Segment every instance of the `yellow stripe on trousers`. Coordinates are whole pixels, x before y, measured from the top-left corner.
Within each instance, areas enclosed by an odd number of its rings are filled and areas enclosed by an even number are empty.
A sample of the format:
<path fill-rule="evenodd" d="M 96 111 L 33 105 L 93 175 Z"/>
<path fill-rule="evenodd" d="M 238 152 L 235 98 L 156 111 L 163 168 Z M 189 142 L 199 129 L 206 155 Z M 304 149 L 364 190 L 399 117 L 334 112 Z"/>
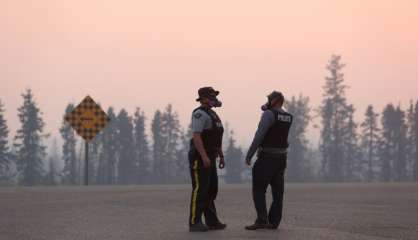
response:
<path fill-rule="evenodd" d="M 199 188 L 199 182 L 198 169 L 197 171 L 198 165 L 198 160 L 196 160 L 194 161 L 193 172 L 194 170 L 195 186 L 196 184 L 194 191 L 193 190 L 192 203 L 192 216 L 191 223 L 194 224 L 195 224 L 196 219 L 197 195 Z"/>

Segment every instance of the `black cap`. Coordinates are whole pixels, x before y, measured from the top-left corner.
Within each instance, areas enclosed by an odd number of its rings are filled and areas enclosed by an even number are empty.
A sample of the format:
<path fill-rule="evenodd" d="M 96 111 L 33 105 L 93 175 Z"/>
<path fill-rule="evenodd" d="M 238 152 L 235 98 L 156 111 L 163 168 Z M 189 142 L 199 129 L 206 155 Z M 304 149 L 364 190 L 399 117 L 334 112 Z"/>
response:
<path fill-rule="evenodd" d="M 267 96 L 268 97 L 268 101 L 271 102 L 275 99 L 278 98 L 280 98 L 281 101 L 284 101 L 284 96 L 281 92 L 275 91 L 272 92 L 272 93 Z"/>
<path fill-rule="evenodd" d="M 198 97 L 196 100 L 196 101 L 200 101 L 202 97 L 215 97 L 219 95 L 219 91 L 215 91 L 212 87 L 203 87 L 198 90 L 199 99 Z"/>

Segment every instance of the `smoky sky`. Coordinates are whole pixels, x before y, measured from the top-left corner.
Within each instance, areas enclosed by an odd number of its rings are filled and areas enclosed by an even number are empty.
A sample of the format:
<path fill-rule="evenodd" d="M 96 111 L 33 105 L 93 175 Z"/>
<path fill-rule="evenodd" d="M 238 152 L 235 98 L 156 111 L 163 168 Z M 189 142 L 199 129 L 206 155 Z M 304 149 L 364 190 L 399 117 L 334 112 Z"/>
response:
<path fill-rule="evenodd" d="M 143 108 L 147 115 L 149 124 L 155 110 L 164 108 L 170 102 L 178 112 L 183 126 L 188 124 L 191 110 L 196 106 L 195 98 L 198 87 L 210 85 L 221 91 L 224 107 L 218 111 L 224 120 L 229 122 L 241 143 L 248 144 L 253 134 L 260 116 L 260 106 L 269 92 L 280 89 L 286 97 L 302 94 L 311 97 L 311 106 L 315 108 L 320 104 L 324 79 L 327 74 L 325 67 L 331 54 L 341 54 L 346 65 L 344 70 L 349 101 L 357 108 L 356 120 L 360 121 L 368 104 L 374 104 L 379 111 L 389 102 L 406 107 L 410 100 L 418 97 L 418 1 L 334 1 L 328 0 L 287 2 L 281 1 L 211 1 L 207 2 L 187 1 L 113 1 L 107 0 L 77 1 L 5 1 L 0 2 L 0 51 L 3 55 L 0 59 L 0 98 L 6 106 L 6 116 L 13 135 L 19 126 L 16 109 L 23 103 L 20 94 L 27 88 L 32 88 L 47 125 L 47 131 L 57 136 L 65 107 L 69 102 L 78 103 L 88 93 L 105 108 L 112 105 L 118 110 L 123 107 L 132 113 L 136 106 Z M 309 136 L 314 139 L 318 135 L 317 130 L 310 129 Z"/>

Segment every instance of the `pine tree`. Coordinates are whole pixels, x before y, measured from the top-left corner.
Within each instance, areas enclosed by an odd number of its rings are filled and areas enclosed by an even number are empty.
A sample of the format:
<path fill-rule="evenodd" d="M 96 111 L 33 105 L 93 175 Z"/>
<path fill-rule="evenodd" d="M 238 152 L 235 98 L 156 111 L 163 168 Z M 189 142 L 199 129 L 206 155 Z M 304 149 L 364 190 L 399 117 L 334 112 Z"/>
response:
<path fill-rule="evenodd" d="M 63 139 L 62 154 L 64 162 L 64 168 L 62 173 L 63 177 L 63 183 L 68 184 L 74 185 L 78 183 L 78 163 L 76 151 L 76 147 L 77 141 L 75 133 L 72 127 L 64 120 L 60 129 L 60 133 Z M 65 115 L 73 111 L 75 106 L 72 104 L 68 104 L 65 110 Z"/>
<path fill-rule="evenodd" d="M 344 128 L 343 142 L 344 150 L 344 163 L 345 165 L 343 170 L 344 172 L 344 181 L 357 181 L 361 180 L 362 175 L 360 174 L 363 172 L 361 158 L 361 152 L 360 147 L 358 142 L 359 140 L 357 130 L 358 125 L 354 120 L 354 108 L 351 104 L 347 109 L 347 113 L 348 117 L 346 125 Z"/>
<path fill-rule="evenodd" d="M 144 112 L 137 108 L 135 113 L 134 124 L 134 138 L 135 148 L 136 152 L 135 152 L 138 165 L 138 183 L 143 184 L 149 182 L 150 172 L 149 146 L 145 128 L 145 122 L 146 118 Z"/>
<path fill-rule="evenodd" d="M 178 179 L 179 183 L 190 183 L 190 177 L 189 166 L 188 155 L 190 147 L 190 142 L 192 138 L 192 131 L 191 122 L 186 130 L 182 130 L 180 136 L 180 149 L 177 153 L 177 166 L 179 170 L 178 175 Z"/>
<path fill-rule="evenodd" d="M 163 174 L 163 157 L 164 145 L 163 141 L 164 141 L 162 134 L 162 129 L 161 123 L 162 119 L 162 114 L 160 110 L 157 110 L 154 115 L 152 122 L 151 128 L 153 140 L 152 157 L 153 155 L 153 177 L 152 181 L 156 183 L 161 183 L 161 181 Z"/>
<path fill-rule="evenodd" d="M 126 110 L 122 109 L 118 115 L 116 125 L 118 132 L 117 146 L 118 154 L 118 184 L 133 184 L 137 182 L 136 180 L 138 172 L 137 169 L 136 156 L 134 146 L 134 142 L 133 129 L 132 118 L 128 114 Z"/>
<path fill-rule="evenodd" d="M 234 134 L 232 130 L 229 135 L 231 136 L 228 140 L 228 147 L 225 153 L 226 165 L 226 172 L 225 179 L 226 183 L 240 183 L 242 182 L 241 175 L 243 168 L 243 153 L 241 148 L 236 146 L 236 141 L 234 138 Z"/>
<path fill-rule="evenodd" d="M 332 156 L 330 151 L 333 143 L 332 138 L 331 124 L 332 116 L 331 118 L 332 112 L 331 100 L 327 100 L 321 108 L 320 111 L 322 127 L 320 134 L 321 134 L 320 142 L 319 146 L 319 150 L 322 156 L 321 165 L 320 175 L 323 180 L 328 181 L 330 180 L 329 174 L 331 161 Z"/>
<path fill-rule="evenodd" d="M 414 173 L 414 166 L 415 150 L 416 152 L 415 145 L 415 125 L 414 121 L 415 113 L 415 108 L 414 103 L 415 102 L 411 101 L 407 110 L 406 125 L 407 126 L 406 143 L 405 150 L 406 148 L 407 168 L 406 166 L 407 170 L 408 179 L 413 179 Z"/>
<path fill-rule="evenodd" d="M 97 178 L 96 182 L 99 184 L 103 184 L 110 185 L 116 183 L 117 161 L 117 148 L 116 143 L 118 136 L 116 125 L 116 118 L 113 107 L 108 107 L 107 114 L 110 120 L 110 121 L 106 127 L 99 135 L 97 139 L 100 148 L 98 152 L 98 165 Z"/>
<path fill-rule="evenodd" d="M 407 157 L 406 146 L 406 140 L 407 128 L 405 120 L 405 112 L 398 106 L 395 111 L 395 122 L 393 127 L 395 134 L 395 149 L 396 153 L 394 161 L 394 165 L 395 181 L 405 181 L 407 178 L 407 172 L 406 168 L 407 166 L 407 162 L 406 155 Z"/>
<path fill-rule="evenodd" d="M 102 143 L 100 139 L 100 134 L 97 134 L 94 139 L 92 139 L 89 143 L 89 160 L 88 164 L 89 166 L 89 170 L 88 175 L 89 173 L 89 184 L 93 185 L 94 184 L 100 184 L 98 181 L 98 172 L 100 160 L 100 155 L 102 148 Z M 84 147 L 85 149 L 85 145 L 84 143 Z"/>
<path fill-rule="evenodd" d="M 413 137 L 412 138 L 414 143 L 414 147 L 415 153 L 414 151 L 413 170 L 413 179 L 414 181 L 418 181 L 418 100 L 415 104 L 414 114 L 413 121 L 412 133 Z"/>
<path fill-rule="evenodd" d="M 59 158 L 58 151 L 57 142 L 55 138 L 52 144 L 51 151 L 50 155 L 48 159 L 48 171 L 46 176 L 45 177 L 45 184 L 48 185 L 57 185 L 59 184 L 59 180 L 58 165 Z"/>
<path fill-rule="evenodd" d="M 9 178 L 10 172 L 9 174 L 10 168 L 11 160 L 11 153 L 8 144 L 8 136 L 9 132 L 6 120 L 4 116 L 5 109 L 3 104 L 0 100 L 0 182 L 10 180 Z"/>
<path fill-rule="evenodd" d="M 163 138 L 163 150 L 162 154 L 163 159 L 163 163 L 160 167 L 162 168 L 162 174 L 161 178 L 164 183 L 173 182 L 179 182 L 178 174 L 185 171 L 184 167 L 182 170 L 182 163 L 185 159 L 178 159 L 179 153 L 181 150 L 181 129 L 177 113 L 173 109 L 170 103 L 166 108 L 162 115 L 161 120 L 161 135 Z"/>
<path fill-rule="evenodd" d="M 308 141 L 306 135 L 307 128 L 310 120 L 310 115 L 309 98 L 301 95 L 297 98 L 293 96 L 290 101 L 286 101 L 286 107 L 289 112 L 293 114 L 293 121 L 292 126 L 289 133 L 289 144 L 290 146 L 288 156 L 288 168 L 286 176 L 288 181 L 296 182 L 300 182 L 308 180 L 312 174 L 309 160 L 307 156 L 308 146 Z"/>
<path fill-rule="evenodd" d="M 20 176 L 20 184 L 25 185 L 36 185 L 41 183 L 44 172 L 43 163 L 45 156 L 45 147 L 41 141 L 47 136 L 43 134 L 44 123 L 41 117 L 41 112 L 33 98 L 32 91 L 29 89 L 22 95 L 23 99 L 23 105 L 18 110 L 18 114 L 21 124 L 21 129 L 18 130 L 15 137 L 17 152 L 17 169 Z"/>
<path fill-rule="evenodd" d="M 391 181 L 393 177 L 393 160 L 395 157 L 395 148 L 396 144 L 395 135 L 395 131 L 393 127 L 396 122 L 395 117 L 396 113 L 395 112 L 395 108 L 392 104 L 388 104 L 383 111 L 381 120 L 382 124 L 381 140 L 379 144 L 380 148 L 379 149 L 379 153 L 381 161 L 381 179 L 384 181 Z"/>
<path fill-rule="evenodd" d="M 405 112 L 401 110 L 399 105 L 396 109 L 392 104 L 388 104 L 385 108 L 382 115 L 382 130 L 380 154 L 382 161 L 382 172 L 381 172 L 383 181 L 403 181 L 407 179 L 406 166 L 407 168 L 406 151 L 406 140 L 407 127 L 405 121 Z"/>
<path fill-rule="evenodd" d="M 177 151 L 176 158 L 176 166 L 177 170 L 176 181 L 178 183 L 184 184 L 190 182 L 190 176 L 189 169 L 188 156 L 190 139 L 188 138 L 187 134 L 188 133 L 183 130 L 181 130 L 179 140 L 180 141 L 179 148 Z"/>
<path fill-rule="evenodd" d="M 322 125 L 321 134 L 321 142 L 320 149 L 323 156 L 322 169 L 326 180 L 331 181 L 344 181 L 345 170 L 343 169 L 348 165 L 345 162 L 347 153 L 344 148 L 345 135 L 347 132 L 348 122 L 350 111 L 350 107 L 345 96 L 345 91 L 347 87 L 344 83 L 344 74 L 341 72 L 345 65 L 340 62 L 342 56 L 333 55 L 327 66 L 327 70 L 330 72 L 330 76 L 326 77 L 326 82 L 324 87 L 324 91 L 322 105 L 320 108 L 320 112 Z"/>
<path fill-rule="evenodd" d="M 372 105 L 369 105 L 366 111 L 365 116 L 365 120 L 361 123 L 362 133 L 361 139 L 364 155 L 366 156 L 367 170 L 367 181 L 370 182 L 374 181 L 377 173 L 376 166 L 378 150 L 379 132 L 380 130 L 377 125 L 377 119 L 379 115 L 375 113 Z"/>

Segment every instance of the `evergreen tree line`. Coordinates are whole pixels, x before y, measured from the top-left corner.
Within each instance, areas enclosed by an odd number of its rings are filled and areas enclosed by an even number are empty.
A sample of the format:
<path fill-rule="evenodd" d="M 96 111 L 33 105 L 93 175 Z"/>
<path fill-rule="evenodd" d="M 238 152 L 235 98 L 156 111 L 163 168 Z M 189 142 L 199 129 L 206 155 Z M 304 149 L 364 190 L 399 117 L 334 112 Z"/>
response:
<path fill-rule="evenodd" d="M 170 104 L 163 110 L 157 110 L 152 119 L 150 125 L 151 136 L 147 136 L 146 117 L 143 111 L 138 107 L 132 116 L 123 108 L 117 113 L 113 107 L 107 108 L 107 114 L 111 120 L 107 127 L 90 142 L 89 155 L 89 183 L 101 185 L 122 184 L 180 184 L 189 182 L 188 150 L 192 134 L 190 126 L 186 129 L 181 127 L 178 115 Z M 27 90 L 23 95 L 23 104 L 18 110 L 21 127 L 17 132 L 11 147 L 8 142 L 9 132 L 4 115 L 5 110 L 4 106 L 0 101 L 0 184 L 9 185 L 14 183 L 25 186 L 42 185 L 74 185 L 81 184 L 84 172 L 84 141 L 79 137 L 68 123 L 63 120 L 62 125 L 59 131 L 63 141 L 61 154 L 58 154 L 56 140 L 52 145 L 52 152 L 47 156 L 44 142 L 49 136 L 43 132 L 45 124 L 42 119 L 42 113 L 38 107 L 31 90 Z M 231 168 L 234 161 L 241 165 L 242 151 L 235 143 L 233 131 L 226 133 L 228 145 L 226 152 L 226 157 L 231 159 Z M 225 181 L 238 182 L 242 170 L 234 170 L 225 173 Z M 74 111 L 75 104 L 68 104 L 62 116 Z M 59 162 L 64 164 L 61 170 Z M 238 177 L 233 175 L 238 173 Z"/>
<path fill-rule="evenodd" d="M 391 181 L 418 181 L 418 102 L 411 101 L 406 109 L 389 102 L 379 114 L 371 104 L 366 109 L 362 122 L 355 122 L 354 115 L 356 110 L 346 97 L 347 86 L 345 82 L 343 70 L 345 65 L 341 62 L 341 56 L 332 55 L 325 69 L 330 73 L 325 78 L 321 105 L 317 108 L 311 108 L 308 97 L 302 95 L 289 97 L 285 107 L 295 117 L 289 136 L 290 146 L 288 156 L 287 181 L 296 182 L 318 181 L 337 182 L 360 181 L 364 182 Z M 143 111 L 138 107 L 132 115 L 124 109 L 117 111 L 112 107 L 107 108 L 107 114 L 111 120 L 107 127 L 90 143 L 89 182 L 93 184 L 109 185 L 114 184 L 180 184 L 189 182 L 188 150 L 192 133 L 190 127 L 184 128 L 180 124 L 178 114 L 169 103 L 165 109 L 156 111 L 149 123 Z M 15 184 L 28 186 L 44 184 L 53 185 L 61 184 L 74 185 L 81 183 L 84 166 L 84 142 L 64 120 L 59 132 L 63 141 L 61 150 L 54 140 L 51 153 L 47 154 L 44 142 L 48 135 L 44 131 L 45 122 L 31 90 L 27 90 L 22 94 L 23 104 L 17 111 L 21 126 L 13 138 L 13 142 L 9 144 L 9 132 L 4 114 L 5 108 L 0 100 L 0 184 L 5 185 Z M 226 162 L 226 170 L 221 171 L 221 179 L 227 183 L 239 183 L 250 180 L 250 171 L 244 165 L 243 149 L 237 145 L 234 133 L 225 123 L 224 149 Z M 312 147 L 307 138 L 306 133 L 309 127 L 320 128 L 320 140 L 318 148 Z M 69 103 L 62 115 L 72 112 L 74 105 Z M 320 126 L 313 123 L 316 119 Z"/>
<path fill-rule="evenodd" d="M 164 110 L 156 110 L 150 124 L 151 137 L 147 135 L 147 119 L 144 112 L 138 107 L 132 116 L 123 108 L 117 114 L 112 106 L 107 109 L 107 114 L 111 120 L 107 127 L 91 142 L 89 168 L 89 182 L 93 184 L 106 185 L 119 184 L 123 185 L 130 184 L 180 184 L 189 182 L 188 150 L 192 133 L 190 127 L 184 129 L 180 124 L 178 115 L 170 104 Z M 64 141 L 62 154 L 64 162 L 64 168 L 60 175 L 62 184 L 79 184 L 82 177 L 84 166 L 84 149 L 77 146 L 78 139 L 73 130 L 67 123 L 63 122 L 60 132 Z M 236 152 L 242 152 L 235 144 L 230 144 L 227 150 L 226 156 L 240 163 L 241 155 L 236 156 Z M 74 110 L 74 104 L 68 104 L 65 114 Z M 235 142 L 233 134 L 229 134 L 228 142 Z M 229 179 L 233 171 L 226 173 L 225 179 Z"/>
<path fill-rule="evenodd" d="M 358 123 L 354 120 L 355 109 L 346 96 L 346 91 L 348 87 L 344 82 L 344 74 L 342 70 L 346 66 L 341 61 L 341 56 L 333 54 L 327 66 L 329 74 L 325 79 L 323 101 L 317 112 L 321 122 L 321 134 L 319 150 L 321 155 L 321 160 L 320 180 L 333 182 L 354 181 L 365 181 L 369 182 L 382 181 L 418 181 L 418 102 L 411 101 L 407 109 L 402 109 L 400 105 L 387 104 L 381 113 L 377 113 L 372 105 L 368 105 L 362 122 Z"/>

